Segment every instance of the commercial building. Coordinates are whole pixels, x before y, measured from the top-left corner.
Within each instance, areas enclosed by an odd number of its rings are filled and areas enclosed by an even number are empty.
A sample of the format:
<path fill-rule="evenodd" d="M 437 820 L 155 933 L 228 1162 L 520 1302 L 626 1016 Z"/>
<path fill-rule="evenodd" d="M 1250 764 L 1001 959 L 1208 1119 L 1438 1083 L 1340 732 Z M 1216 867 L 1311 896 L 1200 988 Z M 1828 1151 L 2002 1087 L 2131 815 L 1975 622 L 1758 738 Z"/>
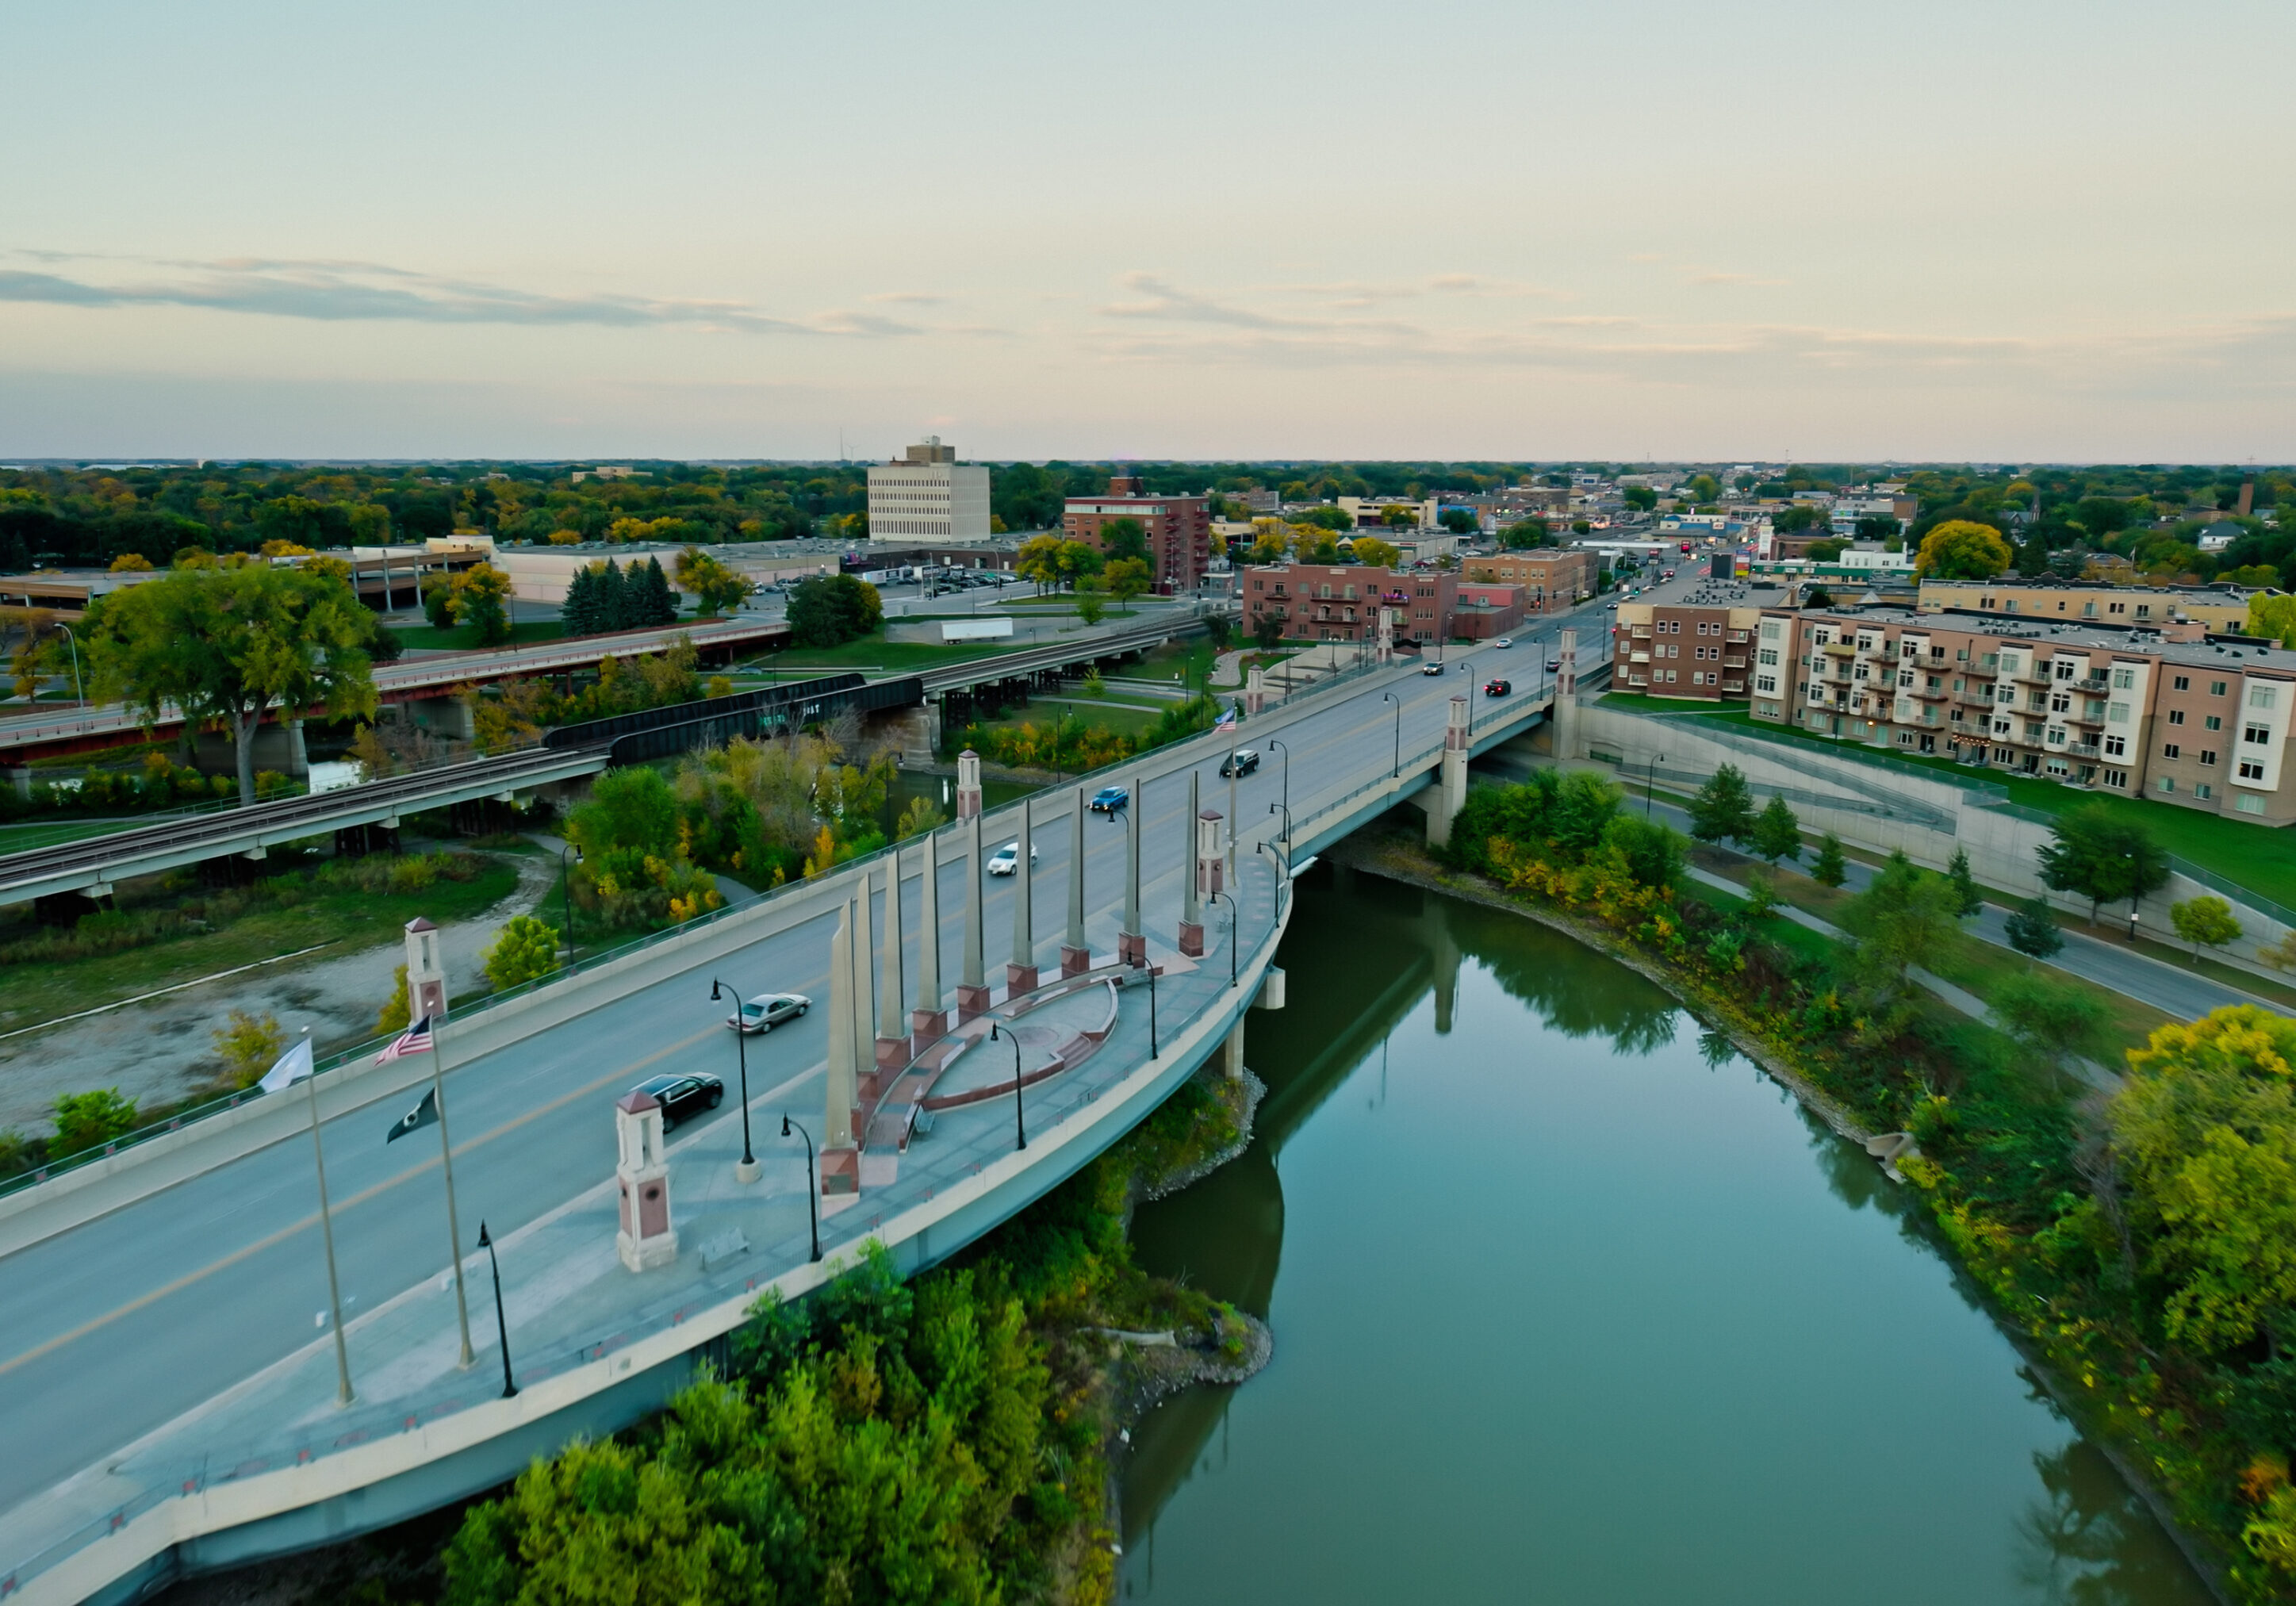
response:
<path fill-rule="evenodd" d="M 1345 496 L 1335 498 L 1338 508 L 1350 518 L 1357 529 L 1408 529 L 1424 531 L 1437 529 L 1439 520 L 1439 501 L 1432 497 L 1416 501 L 1406 498 L 1367 498 Z M 1411 514 L 1411 523 L 1393 526 L 1387 524 L 1386 510 L 1400 506 Z"/>
<path fill-rule="evenodd" d="M 871 467 L 868 473 L 868 522 L 870 540 L 913 544 L 985 543 L 990 536 L 990 475 L 986 466 L 957 464 L 954 448 L 943 445 L 938 437 L 928 437 L 924 443 L 906 448 L 901 460 Z"/>
<path fill-rule="evenodd" d="M 2077 620 L 2157 627 L 2181 623 L 2196 624 L 2210 634 L 2240 634 L 2245 630 L 2251 588 L 2229 586 L 2175 589 L 2151 589 L 2076 581 L 2021 578 L 2006 576 L 1983 582 L 1925 579 L 1920 585 L 1918 609 L 1924 613 L 1955 610 L 2043 618 L 2053 621 Z"/>
<path fill-rule="evenodd" d="M 1323 642 L 1375 642 L 1381 609 L 1394 610 L 1396 642 L 1433 643 L 1460 638 L 1488 639 L 1510 633 L 1523 621 L 1523 602 L 1519 586 L 1470 581 L 1442 572 L 1399 572 L 1375 566 L 1293 564 L 1247 569 L 1242 595 L 1245 625 L 1250 628 L 1263 614 L 1282 623 L 1286 637 Z"/>
<path fill-rule="evenodd" d="M 2282 824 L 2296 818 L 2296 789 L 2286 788 L 2292 712 L 2296 712 L 2296 652 L 2242 640 L 2174 639 L 2162 628 L 1894 608 L 1798 613 L 1766 609 L 1759 623 L 1751 717 L 1899 752 L 1931 754 L 2110 792 Z"/>
<path fill-rule="evenodd" d="M 1512 585 L 1521 591 L 1526 613 L 1559 611 L 1595 594 L 1600 572 L 1600 554 L 1583 546 L 1472 555 L 1462 560 L 1462 574 L 1468 581 Z"/>
<path fill-rule="evenodd" d="M 1619 606 L 1613 637 L 1612 686 L 1653 696 L 1710 701 L 1742 700 L 1748 696 L 1753 635 L 1766 606 L 1783 604 L 1785 594 L 1781 587 L 1687 575 Z"/>
<path fill-rule="evenodd" d="M 1136 520 L 1145 532 L 1156 591 L 1168 595 L 1195 589 L 1210 569 L 1211 522 L 1207 496 L 1151 496 L 1143 494 L 1137 478 L 1120 472 L 1111 477 L 1109 492 L 1103 496 L 1067 498 L 1062 521 L 1063 537 L 1104 551 L 1103 529 L 1117 519 Z"/>

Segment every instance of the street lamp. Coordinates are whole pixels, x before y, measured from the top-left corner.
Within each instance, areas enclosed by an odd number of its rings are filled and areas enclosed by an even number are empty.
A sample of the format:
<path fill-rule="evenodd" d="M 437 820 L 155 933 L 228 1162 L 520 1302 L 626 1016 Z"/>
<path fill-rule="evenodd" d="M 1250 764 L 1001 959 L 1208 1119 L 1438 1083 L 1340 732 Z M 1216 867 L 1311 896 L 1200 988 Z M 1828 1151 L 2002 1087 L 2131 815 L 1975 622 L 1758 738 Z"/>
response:
<path fill-rule="evenodd" d="M 58 627 L 67 636 L 73 669 L 77 706 L 84 709 L 86 705 L 85 691 L 78 661 L 76 635 L 70 626 L 60 624 Z"/>
<path fill-rule="evenodd" d="M 582 851 L 579 847 L 570 843 L 562 851 L 562 881 L 569 963 L 573 961 L 575 954 L 574 930 L 571 918 L 570 897 L 570 862 L 582 862 Z"/>
<path fill-rule="evenodd" d="M 1392 692 L 1382 692 L 1382 699 L 1395 704 L 1394 763 L 1391 771 L 1391 778 L 1399 778 L 1400 731 L 1401 703 Z"/>
<path fill-rule="evenodd" d="M 512 1397 L 519 1392 L 513 1381 L 507 1339 L 506 1320 L 500 1282 L 498 1259 L 486 1222 L 482 1219 L 477 1244 L 488 1250 L 492 1272 L 504 1378 L 503 1397 Z"/>
<path fill-rule="evenodd" d="M 1656 762 L 1663 761 L 1665 756 L 1661 753 L 1653 755 L 1646 766 L 1645 811 L 1646 821 L 1652 817 L 1652 799 L 1654 788 L 1654 773 Z"/>
<path fill-rule="evenodd" d="M 1282 750 L 1283 755 L 1282 779 L 1281 788 L 1283 801 L 1286 805 L 1287 839 L 1289 834 L 1288 794 L 1288 773 L 1289 753 L 1288 746 L 1281 740 L 1271 738 L 1268 742 L 1269 747 Z"/>
<path fill-rule="evenodd" d="M 805 1140 L 808 1154 L 807 1184 L 811 1233 L 811 1260 L 817 1262 L 823 1258 L 818 1237 L 817 1202 L 815 1172 L 815 1150 L 809 1133 L 800 1125 L 793 1129 Z M 792 1134 L 792 1123 L 786 1111 L 783 1118 L 782 1135 L 784 1138 Z"/>
<path fill-rule="evenodd" d="M 999 1023 L 992 1022 L 991 1038 L 1009 1041 L 1013 1046 L 1015 1069 L 1014 1085 L 1016 1134 L 1016 1150 L 1026 1151 L 1026 1143 L 1022 1108 L 1021 1086 L 1021 1054 L 1017 1035 L 1002 1033 Z"/>
<path fill-rule="evenodd" d="M 761 1174 L 761 1168 L 752 1151 L 746 1073 L 746 1036 L 742 1017 L 742 1002 L 736 991 L 734 996 L 736 1007 L 734 1022 L 736 1036 L 741 1091 L 743 1143 L 743 1155 L 737 1168 L 737 1179 L 745 1184 L 756 1182 Z M 721 1000 L 721 982 L 713 977 L 710 998 L 713 1002 Z"/>
<path fill-rule="evenodd" d="M 1216 905 L 1224 901 L 1228 905 L 1231 918 L 1228 945 L 1231 955 L 1231 988 L 1237 984 L 1237 960 L 1236 952 L 1240 930 L 1239 912 L 1234 896 L 1217 891 L 1210 894 L 1210 900 Z"/>

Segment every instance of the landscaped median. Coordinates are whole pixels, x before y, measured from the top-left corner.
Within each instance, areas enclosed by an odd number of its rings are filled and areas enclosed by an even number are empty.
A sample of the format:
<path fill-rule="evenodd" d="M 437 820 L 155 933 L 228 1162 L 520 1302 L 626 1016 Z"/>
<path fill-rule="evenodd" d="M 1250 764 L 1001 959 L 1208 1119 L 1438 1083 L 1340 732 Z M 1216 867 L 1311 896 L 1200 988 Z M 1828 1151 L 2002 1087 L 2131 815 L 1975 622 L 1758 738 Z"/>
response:
<path fill-rule="evenodd" d="M 2129 1016 L 2075 997 L 2070 987 L 2003 975 L 1986 981 L 2014 1037 L 1945 1009 L 1913 986 L 1907 971 L 1958 963 L 1952 883 L 1898 860 L 1832 912 L 1859 940 L 1824 949 L 1774 934 L 1776 919 L 1720 894 L 1711 903 L 1680 893 L 1683 848 L 1618 808 L 1618 791 L 1592 775 L 1548 774 L 1531 787 L 1478 790 L 1460 815 L 1444 862 L 1404 838 L 1362 839 L 1341 851 L 1364 868 L 1505 907 L 1568 931 L 1661 982 L 1846 1137 L 1863 1143 L 1908 1134 L 1913 1146 L 1890 1142 L 1896 1169 L 1925 1203 L 1939 1242 L 1985 1290 L 1995 1315 L 2063 1406 L 2094 1436 L 2230 1599 L 2296 1601 L 2295 1360 L 2283 1360 L 2296 1335 L 2296 1022 L 2249 1005 L 2226 1008 L 2195 1024 L 2166 1023 L 2132 1046 Z M 2127 1086 L 2107 1097 L 2065 1071 L 2062 1058 L 2126 1049 Z"/>

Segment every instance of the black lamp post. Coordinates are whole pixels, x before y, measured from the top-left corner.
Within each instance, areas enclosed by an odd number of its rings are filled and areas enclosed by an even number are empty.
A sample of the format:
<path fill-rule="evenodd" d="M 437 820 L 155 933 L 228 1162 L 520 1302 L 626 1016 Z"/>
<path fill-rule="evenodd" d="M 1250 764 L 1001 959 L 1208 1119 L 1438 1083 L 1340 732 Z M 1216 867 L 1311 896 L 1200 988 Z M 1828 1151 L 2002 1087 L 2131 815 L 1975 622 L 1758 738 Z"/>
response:
<path fill-rule="evenodd" d="M 1288 772 L 1289 754 L 1288 746 L 1279 739 L 1270 739 L 1268 745 L 1282 751 L 1283 757 L 1281 795 L 1285 807 L 1287 840 L 1289 834 L 1288 794 Z"/>
<path fill-rule="evenodd" d="M 733 996 L 736 1005 L 734 1016 L 741 1092 L 743 1152 L 737 1175 L 742 1182 L 755 1182 L 761 1170 L 752 1151 L 746 1073 L 746 1032 L 742 1014 L 742 1004 L 736 991 Z M 719 980 L 713 978 L 711 1001 L 720 1001 L 724 988 Z"/>
<path fill-rule="evenodd" d="M 1230 930 L 1228 945 L 1231 952 L 1231 988 L 1237 983 L 1237 959 L 1236 953 L 1240 930 L 1240 913 L 1233 895 L 1214 891 L 1210 896 L 1214 905 L 1225 901 L 1230 911 Z"/>
<path fill-rule="evenodd" d="M 507 1339 L 506 1320 L 500 1282 L 498 1258 L 486 1223 L 482 1218 L 478 1245 L 488 1250 L 492 1274 L 504 1376 L 503 1397 L 513 1397 L 518 1392 L 513 1381 Z"/>
<path fill-rule="evenodd" d="M 571 916 L 570 894 L 570 862 L 582 862 L 582 853 L 579 848 L 570 843 L 562 852 L 562 882 L 569 962 L 572 961 L 575 953 L 574 930 Z"/>
<path fill-rule="evenodd" d="M 1654 753 L 1646 766 L 1645 814 L 1646 821 L 1652 817 L 1652 801 L 1654 790 L 1654 776 L 1655 764 L 1664 759 L 1665 755 Z"/>
<path fill-rule="evenodd" d="M 1392 692 L 1384 692 L 1382 698 L 1395 704 L 1394 763 L 1391 771 L 1391 778 L 1399 778 L 1400 731 L 1401 703 Z"/>
<path fill-rule="evenodd" d="M 805 1140 L 808 1154 L 807 1184 L 811 1233 L 811 1260 L 817 1262 L 823 1258 L 818 1237 L 817 1202 L 815 1172 L 814 1143 L 808 1132 L 800 1125 L 793 1129 Z M 791 1135 L 793 1123 L 784 1112 L 781 1135 L 785 1137 Z"/>
<path fill-rule="evenodd" d="M 1016 1135 L 1016 1149 L 1024 1151 L 1027 1146 L 1023 1121 L 1021 1090 L 1021 1052 L 1016 1035 L 1002 1033 L 999 1023 L 992 1022 L 991 1039 L 1002 1038 L 1011 1043 L 1013 1050 L 1015 1071 L 1014 1084 Z"/>

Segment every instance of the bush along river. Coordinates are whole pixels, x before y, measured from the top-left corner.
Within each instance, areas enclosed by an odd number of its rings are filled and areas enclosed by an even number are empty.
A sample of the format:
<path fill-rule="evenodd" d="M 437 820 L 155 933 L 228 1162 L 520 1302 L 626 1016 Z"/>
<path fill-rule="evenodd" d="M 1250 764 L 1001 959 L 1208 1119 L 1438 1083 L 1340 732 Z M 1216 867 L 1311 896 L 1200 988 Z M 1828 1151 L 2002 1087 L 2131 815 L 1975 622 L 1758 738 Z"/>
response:
<path fill-rule="evenodd" d="M 1136 1425 L 1120 1474 L 1126 1601 L 1789 1602 L 2083 1602 L 2199 1606 L 2212 1595 L 2101 1451 L 2067 1422 L 1930 1235 L 1917 1201 L 1652 982 L 1531 920 L 1326 864 L 1304 875 L 1283 954 L 1290 1005 L 1250 1017 L 1247 1057 L 1268 1090 L 1245 1155 L 1185 1191 L 1139 1209 L 1132 1230 L 1140 1266 L 1268 1321 L 1274 1362 L 1242 1388 L 1197 1387 L 1168 1398 Z"/>

